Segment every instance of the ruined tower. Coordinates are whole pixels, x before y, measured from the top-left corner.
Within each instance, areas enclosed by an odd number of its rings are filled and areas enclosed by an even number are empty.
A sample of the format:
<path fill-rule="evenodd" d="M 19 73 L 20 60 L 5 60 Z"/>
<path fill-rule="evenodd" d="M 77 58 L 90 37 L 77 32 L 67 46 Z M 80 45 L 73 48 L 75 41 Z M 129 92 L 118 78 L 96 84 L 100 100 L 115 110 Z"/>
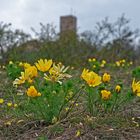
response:
<path fill-rule="evenodd" d="M 67 15 L 69 16 L 61 16 L 60 19 L 60 33 L 71 31 L 75 32 L 76 34 L 77 26 L 77 18 L 76 17 L 72 15 Z"/>
<path fill-rule="evenodd" d="M 66 42 L 70 42 L 68 41 L 73 42 L 71 41 L 75 42 L 77 38 L 77 32 L 76 34 L 77 30 L 77 18 L 75 16 L 71 15 L 66 15 L 68 16 L 61 16 L 60 19 L 60 39 L 61 39 Z"/>

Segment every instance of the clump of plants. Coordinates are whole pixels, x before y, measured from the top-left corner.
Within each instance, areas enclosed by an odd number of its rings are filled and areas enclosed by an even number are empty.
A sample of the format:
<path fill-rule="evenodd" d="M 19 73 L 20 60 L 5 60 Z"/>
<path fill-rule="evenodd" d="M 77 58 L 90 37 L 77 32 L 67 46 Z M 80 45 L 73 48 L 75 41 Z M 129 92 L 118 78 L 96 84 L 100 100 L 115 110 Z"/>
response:
<path fill-rule="evenodd" d="M 133 65 L 133 62 L 131 61 L 129 62 L 124 59 L 122 59 L 115 62 L 115 64 L 116 67 L 121 67 L 125 68 L 129 67 Z"/>
<path fill-rule="evenodd" d="M 101 69 L 105 67 L 107 64 L 105 60 L 99 61 L 95 58 L 89 58 L 88 61 L 90 66 L 93 71 L 98 73 Z"/>
<path fill-rule="evenodd" d="M 87 106 L 88 111 L 92 114 L 91 115 L 95 116 L 100 115 L 98 116 L 103 116 L 106 114 L 111 114 L 116 113 L 123 109 L 123 107 L 137 96 L 139 96 L 140 98 L 140 82 L 136 82 L 134 78 L 132 84 L 127 90 L 124 90 L 126 86 L 118 83 L 112 84 L 111 81 L 111 75 L 108 73 L 104 73 L 103 76 L 98 75 L 98 74 L 93 71 L 87 70 L 89 69 L 84 69 L 81 75 L 82 78 L 85 82 L 85 90 Z"/>
<path fill-rule="evenodd" d="M 96 116 L 103 116 L 107 114 L 113 114 L 117 113 L 123 109 L 123 107 L 137 96 L 140 97 L 140 82 L 133 79 L 132 83 L 130 87 L 126 87 L 125 84 L 119 83 L 119 80 L 112 80 L 113 75 L 108 72 L 104 72 L 103 74 L 97 74 L 94 70 L 90 70 L 85 68 L 84 69 L 80 77 L 85 81 L 80 80 L 80 78 L 75 80 L 73 76 L 69 74 L 69 67 L 65 67 L 62 63 L 56 63 L 51 60 L 44 59 L 40 59 L 32 65 L 28 63 L 24 63 L 20 62 L 16 68 L 21 71 L 19 76 L 19 73 L 13 72 L 13 67 L 7 68 L 8 71 L 12 73 L 12 78 L 16 77 L 14 81 L 13 80 L 13 85 L 18 94 L 14 97 L 18 105 L 14 110 L 16 115 L 26 115 L 27 117 L 41 120 L 45 120 L 49 124 L 51 124 L 61 120 L 67 117 L 74 108 L 80 96 L 85 97 L 79 100 L 84 109 L 86 103 L 86 109 L 91 115 Z M 18 90 L 22 91 L 22 96 L 19 97 Z M 100 63 L 106 65 L 105 60 Z M 91 60 L 95 63 L 99 63 L 95 60 Z M 8 65 L 14 65 L 13 64 Z"/>
<path fill-rule="evenodd" d="M 62 118 L 66 118 L 73 108 L 75 103 L 73 99 L 77 98 L 78 90 L 74 82 L 73 84 L 73 80 L 71 75 L 67 73 L 69 67 L 65 67 L 61 62 L 57 64 L 50 59 L 51 60 L 44 59 L 40 59 L 32 65 L 28 63 L 23 63 L 21 62 L 15 73 L 12 72 L 15 70 L 8 66 L 7 70 L 12 73 L 12 78 L 16 77 L 14 81 L 13 82 L 13 86 L 16 88 L 17 92 L 22 89 L 22 97 L 18 97 L 18 95 L 15 95 L 19 103 L 19 105 L 16 109 L 17 113 L 16 112 L 17 116 L 19 111 L 22 115 L 26 114 L 29 118 L 35 118 L 41 120 L 45 120 L 48 124 L 54 123 L 62 119 Z M 20 74 L 16 72 L 18 72 L 18 69 L 22 70 Z M 15 64 L 11 63 L 13 64 L 9 64 L 10 66 Z"/>

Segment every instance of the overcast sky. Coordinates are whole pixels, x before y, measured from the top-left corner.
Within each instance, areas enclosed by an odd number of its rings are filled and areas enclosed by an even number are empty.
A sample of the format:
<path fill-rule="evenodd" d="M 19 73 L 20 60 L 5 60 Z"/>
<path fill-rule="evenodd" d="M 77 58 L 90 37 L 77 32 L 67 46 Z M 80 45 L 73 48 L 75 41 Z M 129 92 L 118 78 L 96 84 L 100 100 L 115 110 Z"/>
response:
<path fill-rule="evenodd" d="M 31 32 L 30 27 L 35 27 L 38 31 L 39 27 L 39 23 L 41 22 L 45 24 L 46 23 L 52 23 L 57 26 L 58 31 L 59 29 L 59 17 L 63 15 L 67 15 L 72 14 L 78 17 L 78 25 L 79 31 L 90 30 L 94 29 L 95 23 L 108 16 L 112 22 L 123 14 L 121 13 L 125 13 L 126 17 L 131 20 L 130 24 L 132 28 L 140 28 L 140 0 L 0 0 L 0 21 L 2 21 L 8 23 L 12 23 L 13 27 L 16 28 L 22 29 L 26 32 Z"/>

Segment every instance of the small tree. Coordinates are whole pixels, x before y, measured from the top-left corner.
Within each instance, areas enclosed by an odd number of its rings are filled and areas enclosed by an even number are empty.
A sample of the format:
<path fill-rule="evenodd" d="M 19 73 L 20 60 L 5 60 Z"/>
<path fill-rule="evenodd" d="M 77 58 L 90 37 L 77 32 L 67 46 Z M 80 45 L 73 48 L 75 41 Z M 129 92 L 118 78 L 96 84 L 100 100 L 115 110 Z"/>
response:
<path fill-rule="evenodd" d="M 132 58 L 135 52 L 134 50 L 136 43 L 136 41 L 139 36 L 139 29 L 133 30 L 129 27 L 129 23 L 130 21 L 126 18 L 125 17 L 124 13 L 121 17 L 120 17 L 114 22 L 113 23 L 109 22 L 108 18 L 106 18 L 100 22 L 97 23 L 94 30 L 92 31 L 87 31 L 81 34 L 82 39 L 89 44 L 91 44 L 91 46 L 96 47 L 100 53 L 100 54 L 105 53 L 109 55 L 111 57 L 112 55 L 112 60 L 116 59 L 117 57 L 120 58 L 122 57 L 129 58 L 127 57 Z"/>
<path fill-rule="evenodd" d="M 12 24 L 10 23 L 7 24 L 7 23 L 0 22 L 0 54 L 4 61 L 5 56 L 4 52 L 13 47 L 15 47 L 25 42 L 30 39 L 30 35 L 25 33 L 21 30 L 15 29 L 17 30 L 12 30 L 11 28 Z"/>
<path fill-rule="evenodd" d="M 39 41 L 44 42 L 48 42 L 53 41 L 56 37 L 57 33 L 56 35 L 56 29 L 55 31 L 56 27 L 52 24 L 48 24 L 44 25 L 43 23 L 40 23 L 40 30 L 38 33 L 32 26 L 31 29 Z"/>
<path fill-rule="evenodd" d="M 5 24 L 2 22 L 0 22 L 0 53 L 3 58 L 4 52 L 7 48 L 10 44 L 11 46 L 11 42 L 13 42 L 13 33 L 11 29 L 10 30 L 11 24 L 12 23 Z"/>
<path fill-rule="evenodd" d="M 106 43 L 111 39 L 110 36 L 111 35 L 110 32 L 112 28 L 112 24 L 110 23 L 109 22 L 107 16 L 105 19 L 100 22 L 97 22 L 93 31 L 86 31 L 81 34 L 82 39 L 87 42 L 91 44 L 95 47 L 98 48 L 104 46 L 105 42 Z"/>

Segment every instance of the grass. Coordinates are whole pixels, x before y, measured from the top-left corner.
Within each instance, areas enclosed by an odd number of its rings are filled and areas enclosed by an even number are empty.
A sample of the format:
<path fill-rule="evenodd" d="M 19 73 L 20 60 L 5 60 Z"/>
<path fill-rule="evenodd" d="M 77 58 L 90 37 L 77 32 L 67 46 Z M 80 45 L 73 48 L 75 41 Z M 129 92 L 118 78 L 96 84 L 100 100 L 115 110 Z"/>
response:
<path fill-rule="evenodd" d="M 124 108 L 120 111 L 114 114 L 107 114 L 103 113 L 102 115 L 92 116 L 86 108 L 86 101 L 87 103 L 86 96 L 86 91 L 84 90 L 81 92 L 79 98 L 76 94 L 73 99 L 74 100 L 73 105 L 67 104 L 64 108 L 61 113 L 61 119 L 53 122 L 55 123 L 49 123 L 44 120 L 39 112 L 38 108 L 34 108 L 35 105 L 27 106 L 28 102 L 27 97 L 22 95 L 16 95 L 17 92 L 22 94 L 24 88 L 22 87 L 17 90 L 13 87 L 11 78 L 9 79 L 5 69 L 1 69 L 0 72 L 1 81 L 0 82 L 0 98 L 3 98 L 5 100 L 5 104 L 10 101 L 18 104 L 18 108 L 10 108 L 1 105 L 0 113 L 1 113 L 0 120 L 1 118 L 0 125 L 0 135 L 1 139 L 20 139 L 18 138 L 25 139 L 31 139 L 31 138 L 40 140 L 53 139 L 80 139 L 78 138 L 85 139 L 115 139 L 129 139 L 127 138 L 135 139 L 139 139 L 140 137 L 139 133 L 140 131 L 138 124 L 139 124 L 139 98 L 137 98 L 132 102 L 128 102 Z M 123 84 L 127 87 L 124 87 L 123 92 L 127 92 L 131 85 L 132 78 L 131 74 L 134 67 L 123 68 L 119 68 L 109 66 L 102 68 L 99 72 L 100 76 L 105 72 L 110 73 L 111 77 L 111 88 L 115 86 L 117 82 L 118 83 Z M 68 93 L 69 89 L 71 90 L 71 87 L 73 87 L 72 91 L 74 92 L 78 90 L 84 83 L 80 78 L 81 70 L 75 68 L 74 71 L 72 68 L 69 72 L 74 78 L 69 82 L 65 84 L 64 91 L 62 91 L 62 88 L 58 89 L 60 87 L 53 87 L 57 93 L 61 92 L 64 93 Z M 66 110 L 67 107 L 72 108 L 66 117 L 64 117 L 67 111 Z M 47 90 L 52 93 L 51 87 L 47 86 Z M 79 131 L 81 135 L 76 136 L 77 131 Z M 36 112 L 36 116 L 33 115 L 33 111 Z M 134 117 L 134 120 L 131 119 Z M 57 97 L 55 101 L 58 99 Z"/>

